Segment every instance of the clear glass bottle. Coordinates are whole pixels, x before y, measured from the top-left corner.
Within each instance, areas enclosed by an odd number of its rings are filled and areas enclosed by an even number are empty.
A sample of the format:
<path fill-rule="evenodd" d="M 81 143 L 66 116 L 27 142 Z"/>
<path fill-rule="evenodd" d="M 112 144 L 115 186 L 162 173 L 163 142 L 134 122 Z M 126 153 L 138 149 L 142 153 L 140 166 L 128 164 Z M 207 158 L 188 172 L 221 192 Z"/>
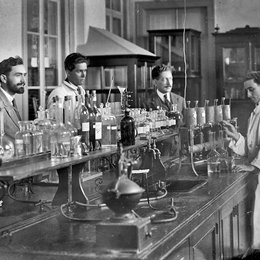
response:
<path fill-rule="evenodd" d="M 80 116 L 80 125 L 81 123 L 80 131 L 82 147 L 82 154 L 86 154 L 91 150 L 90 147 L 90 120 L 89 111 L 82 99 L 82 101 L 80 107 L 81 107 Z"/>
<path fill-rule="evenodd" d="M 39 129 L 39 125 L 37 125 L 32 122 L 31 121 L 31 125 L 32 143 L 32 154 L 36 154 L 44 152 L 43 151 L 43 132 Z"/>
<path fill-rule="evenodd" d="M 48 110 L 49 118 L 51 120 L 56 120 L 55 116 L 56 114 L 56 105 L 57 105 L 56 101 L 56 97 L 53 97 L 52 100 L 51 104 Z"/>
<path fill-rule="evenodd" d="M 111 123 L 109 115 L 109 110 L 108 106 L 104 107 L 103 104 L 100 104 L 100 109 L 102 121 L 102 137 L 103 135 L 102 141 L 102 145 L 104 146 L 111 145 Z"/>
<path fill-rule="evenodd" d="M 102 119 L 100 111 L 97 107 L 97 101 L 96 92 L 94 89 L 92 93 L 93 99 L 93 109 L 95 116 L 95 141 L 94 150 L 96 150 L 101 149 L 102 145 Z"/>
<path fill-rule="evenodd" d="M 50 112 L 47 110 L 45 111 L 41 109 L 39 109 L 38 114 L 38 120 L 36 121 L 37 125 L 42 132 L 43 134 L 43 152 L 45 152 L 50 151 L 50 142 L 51 126 L 51 122 L 49 118 L 48 112 Z"/>
<path fill-rule="evenodd" d="M 25 126 L 23 137 L 24 146 L 25 154 L 26 156 L 31 155 L 33 150 L 32 147 L 33 142 L 32 139 L 31 126 L 31 122 L 29 121 L 24 121 L 24 128 Z"/>
<path fill-rule="evenodd" d="M 74 118 L 74 125 L 78 132 L 80 132 L 81 128 L 81 122 L 80 118 L 81 110 L 81 100 L 80 95 L 76 95 L 75 98 L 75 103 Z"/>
<path fill-rule="evenodd" d="M 111 145 L 117 145 L 117 141 L 118 131 L 117 119 L 116 119 L 115 115 L 113 115 L 111 111 L 111 107 L 107 106 L 109 117 L 110 123 L 111 136 L 111 140 L 110 141 Z"/>
<path fill-rule="evenodd" d="M 63 106 L 64 98 L 63 98 L 56 96 L 56 100 L 55 113 L 55 118 L 57 122 L 63 122 Z"/>
<path fill-rule="evenodd" d="M 23 157 L 25 155 L 24 144 L 23 136 L 25 128 L 23 120 L 18 122 L 19 126 L 19 130 L 20 131 L 16 132 L 15 137 L 15 156 L 18 158 Z"/>

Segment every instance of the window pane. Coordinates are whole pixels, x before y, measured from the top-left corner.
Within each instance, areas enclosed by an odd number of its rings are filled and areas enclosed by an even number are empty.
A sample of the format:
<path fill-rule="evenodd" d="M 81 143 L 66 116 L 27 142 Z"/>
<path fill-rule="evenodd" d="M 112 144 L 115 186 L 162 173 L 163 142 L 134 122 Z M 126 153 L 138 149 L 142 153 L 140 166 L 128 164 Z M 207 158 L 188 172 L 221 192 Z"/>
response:
<path fill-rule="evenodd" d="M 28 86 L 39 86 L 39 42 L 39 37 L 38 35 L 28 34 L 27 42 L 28 62 Z"/>
<path fill-rule="evenodd" d="M 45 52 L 44 62 L 45 68 L 45 85 L 48 86 L 54 86 L 58 84 L 57 79 L 57 38 L 45 37 L 45 44 L 44 42 Z"/>
<path fill-rule="evenodd" d="M 106 16 L 106 28 L 109 32 L 110 30 L 110 17 L 108 16 Z"/>
<path fill-rule="evenodd" d="M 258 47 L 257 46 L 254 50 L 254 61 L 253 65 L 254 63 L 254 68 L 253 68 L 254 70 L 259 71 L 260 69 L 260 48 Z"/>
<path fill-rule="evenodd" d="M 45 1 L 44 4 L 44 33 L 46 34 L 57 35 L 57 20 L 58 16 L 57 11 L 57 3 L 52 1 Z"/>
<path fill-rule="evenodd" d="M 111 1 L 110 0 L 106 0 L 106 8 L 111 9 L 111 5 L 110 7 L 111 4 Z"/>
<path fill-rule="evenodd" d="M 112 0 L 112 9 L 116 11 L 119 11 L 120 13 L 121 9 L 121 0 Z"/>
<path fill-rule="evenodd" d="M 161 57 L 160 60 L 156 61 L 159 63 L 168 64 L 169 60 L 169 37 L 167 36 L 156 36 L 155 39 L 155 53 L 156 55 Z"/>
<path fill-rule="evenodd" d="M 28 92 L 29 108 L 29 120 L 34 120 L 36 118 L 36 114 L 40 103 L 40 90 L 36 89 L 29 89 Z"/>
<path fill-rule="evenodd" d="M 39 1 L 37 0 L 27 0 L 27 30 L 33 32 L 39 32 Z"/>
<path fill-rule="evenodd" d="M 183 40 L 182 36 L 171 36 L 171 62 L 174 67 L 176 71 L 184 71 L 184 61 L 183 44 Z"/>
<path fill-rule="evenodd" d="M 121 19 L 115 18 L 113 18 L 113 33 L 119 36 L 123 36 L 121 34 Z"/>

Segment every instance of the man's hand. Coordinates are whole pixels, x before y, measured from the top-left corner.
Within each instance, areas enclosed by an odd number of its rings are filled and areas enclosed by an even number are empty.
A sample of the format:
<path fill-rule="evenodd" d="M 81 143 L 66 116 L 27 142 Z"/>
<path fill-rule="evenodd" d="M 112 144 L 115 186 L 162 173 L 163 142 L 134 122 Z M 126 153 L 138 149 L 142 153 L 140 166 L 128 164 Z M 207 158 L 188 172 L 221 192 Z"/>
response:
<path fill-rule="evenodd" d="M 232 172 L 251 172 L 255 170 L 256 169 L 255 167 L 251 165 L 246 165 L 242 164 L 240 165 L 236 165 L 233 167 L 232 168 Z"/>
<path fill-rule="evenodd" d="M 230 123 L 224 120 L 220 123 L 222 123 L 223 128 L 227 135 L 227 136 L 232 138 L 236 141 L 238 141 L 239 137 L 239 134 L 234 126 Z"/>

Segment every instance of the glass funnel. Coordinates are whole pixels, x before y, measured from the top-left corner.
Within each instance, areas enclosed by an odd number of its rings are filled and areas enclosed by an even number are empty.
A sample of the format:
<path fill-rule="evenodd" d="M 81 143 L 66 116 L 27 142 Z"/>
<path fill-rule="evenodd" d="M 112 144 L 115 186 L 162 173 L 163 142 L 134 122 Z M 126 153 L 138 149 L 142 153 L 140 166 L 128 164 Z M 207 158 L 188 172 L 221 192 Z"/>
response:
<path fill-rule="evenodd" d="M 118 89 L 120 93 L 121 98 L 120 96 L 121 108 L 123 110 L 125 110 L 127 101 L 126 92 L 126 87 L 121 86 L 117 86 Z"/>

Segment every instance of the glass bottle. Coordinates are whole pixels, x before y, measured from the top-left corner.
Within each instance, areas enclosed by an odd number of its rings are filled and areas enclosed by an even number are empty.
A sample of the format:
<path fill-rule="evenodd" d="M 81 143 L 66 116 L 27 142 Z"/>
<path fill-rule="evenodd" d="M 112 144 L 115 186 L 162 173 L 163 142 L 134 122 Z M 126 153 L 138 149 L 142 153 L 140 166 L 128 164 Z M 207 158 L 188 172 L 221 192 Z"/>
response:
<path fill-rule="evenodd" d="M 172 104 L 170 112 L 169 111 L 167 115 L 170 120 L 169 121 L 170 127 L 174 129 L 176 129 L 179 125 L 180 127 L 181 118 L 181 114 L 177 109 L 177 104 Z"/>
<path fill-rule="evenodd" d="M 85 102 L 87 109 L 88 107 L 89 117 L 89 139 L 90 149 L 91 151 L 94 150 L 95 144 L 95 114 L 92 105 L 91 106 L 92 101 L 92 97 L 90 95 L 88 90 L 86 91 Z"/>
<path fill-rule="evenodd" d="M 95 116 L 95 141 L 94 150 L 96 150 L 101 149 L 102 145 L 102 119 L 100 111 L 97 107 L 97 101 L 96 92 L 94 89 L 92 93 L 93 99 L 93 109 Z"/>
<path fill-rule="evenodd" d="M 3 162 L 10 159 L 14 157 L 15 151 L 14 145 L 10 138 L 6 135 L 5 136 L 4 127 L 4 113 L 2 109 L 0 109 L 0 158 L 1 158 Z"/>
<path fill-rule="evenodd" d="M 118 130 L 117 124 L 117 120 L 115 116 L 116 115 L 113 115 L 111 111 L 111 107 L 107 106 L 107 110 L 109 115 L 110 124 L 111 136 L 110 141 L 111 145 L 117 145 L 117 128 Z"/>
<path fill-rule="evenodd" d="M 75 103 L 74 118 L 74 125 L 78 132 L 80 132 L 81 128 L 80 113 L 81 115 L 81 100 L 80 95 L 76 95 L 75 98 Z"/>
<path fill-rule="evenodd" d="M 29 121 L 24 121 L 24 125 L 25 129 L 24 128 L 23 138 L 25 154 L 27 156 L 32 154 L 32 139 L 31 126 L 31 122 Z"/>
<path fill-rule="evenodd" d="M 18 158 L 23 157 L 25 155 L 24 144 L 23 136 L 25 128 L 23 120 L 18 122 L 19 126 L 19 130 L 20 131 L 16 132 L 15 137 L 15 156 Z"/>
<path fill-rule="evenodd" d="M 38 120 L 36 121 L 37 125 L 42 132 L 43 134 L 42 138 L 43 138 L 42 142 L 43 148 L 43 152 L 51 151 L 50 150 L 50 140 L 51 126 L 51 122 L 49 118 L 48 111 L 49 110 L 44 111 L 40 106 L 39 111 L 37 111 L 38 115 Z"/>
<path fill-rule="evenodd" d="M 81 108 L 80 115 L 80 125 L 81 123 L 80 131 L 82 147 L 82 152 L 83 154 L 87 154 L 90 150 L 90 118 L 88 109 L 82 99 L 80 107 Z"/>
<path fill-rule="evenodd" d="M 207 172 L 209 176 L 213 173 L 219 173 L 220 171 L 220 163 L 219 159 L 220 155 L 217 151 L 216 148 L 215 136 L 215 132 L 209 132 L 209 135 L 210 151 L 207 156 Z"/>
<path fill-rule="evenodd" d="M 65 158 L 70 156 L 71 146 L 71 134 L 69 130 L 67 129 L 63 123 L 63 119 L 59 115 L 56 119 L 56 123 L 52 132 L 51 141 L 51 154 L 52 158 L 56 159 Z M 56 115 L 60 113 L 60 108 L 58 105 L 56 108 Z M 63 110 L 62 113 L 63 115 Z"/>
<path fill-rule="evenodd" d="M 63 106 L 64 98 L 56 96 L 56 100 L 55 113 L 55 118 L 57 122 L 63 122 Z"/>
<path fill-rule="evenodd" d="M 135 122 L 133 118 L 133 117 L 130 116 L 130 112 L 129 109 L 126 109 L 125 111 L 125 115 L 122 119 L 120 123 L 121 141 L 124 147 L 125 146 L 134 145 L 135 143 Z"/>
<path fill-rule="evenodd" d="M 51 104 L 48 110 L 49 110 L 49 117 L 51 120 L 55 120 L 56 118 L 55 119 L 56 109 L 56 104 L 57 106 L 56 101 L 56 97 L 53 97 L 52 100 Z"/>
<path fill-rule="evenodd" d="M 100 105 L 100 109 L 102 121 L 102 137 L 103 135 L 102 141 L 102 145 L 106 146 L 111 144 L 111 123 L 109 115 L 109 110 L 108 106 L 104 107 L 102 103 Z"/>
<path fill-rule="evenodd" d="M 32 154 L 36 154 L 44 152 L 43 151 L 43 132 L 38 128 L 40 127 L 32 122 L 31 121 L 31 126 L 32 142 Z"/>

